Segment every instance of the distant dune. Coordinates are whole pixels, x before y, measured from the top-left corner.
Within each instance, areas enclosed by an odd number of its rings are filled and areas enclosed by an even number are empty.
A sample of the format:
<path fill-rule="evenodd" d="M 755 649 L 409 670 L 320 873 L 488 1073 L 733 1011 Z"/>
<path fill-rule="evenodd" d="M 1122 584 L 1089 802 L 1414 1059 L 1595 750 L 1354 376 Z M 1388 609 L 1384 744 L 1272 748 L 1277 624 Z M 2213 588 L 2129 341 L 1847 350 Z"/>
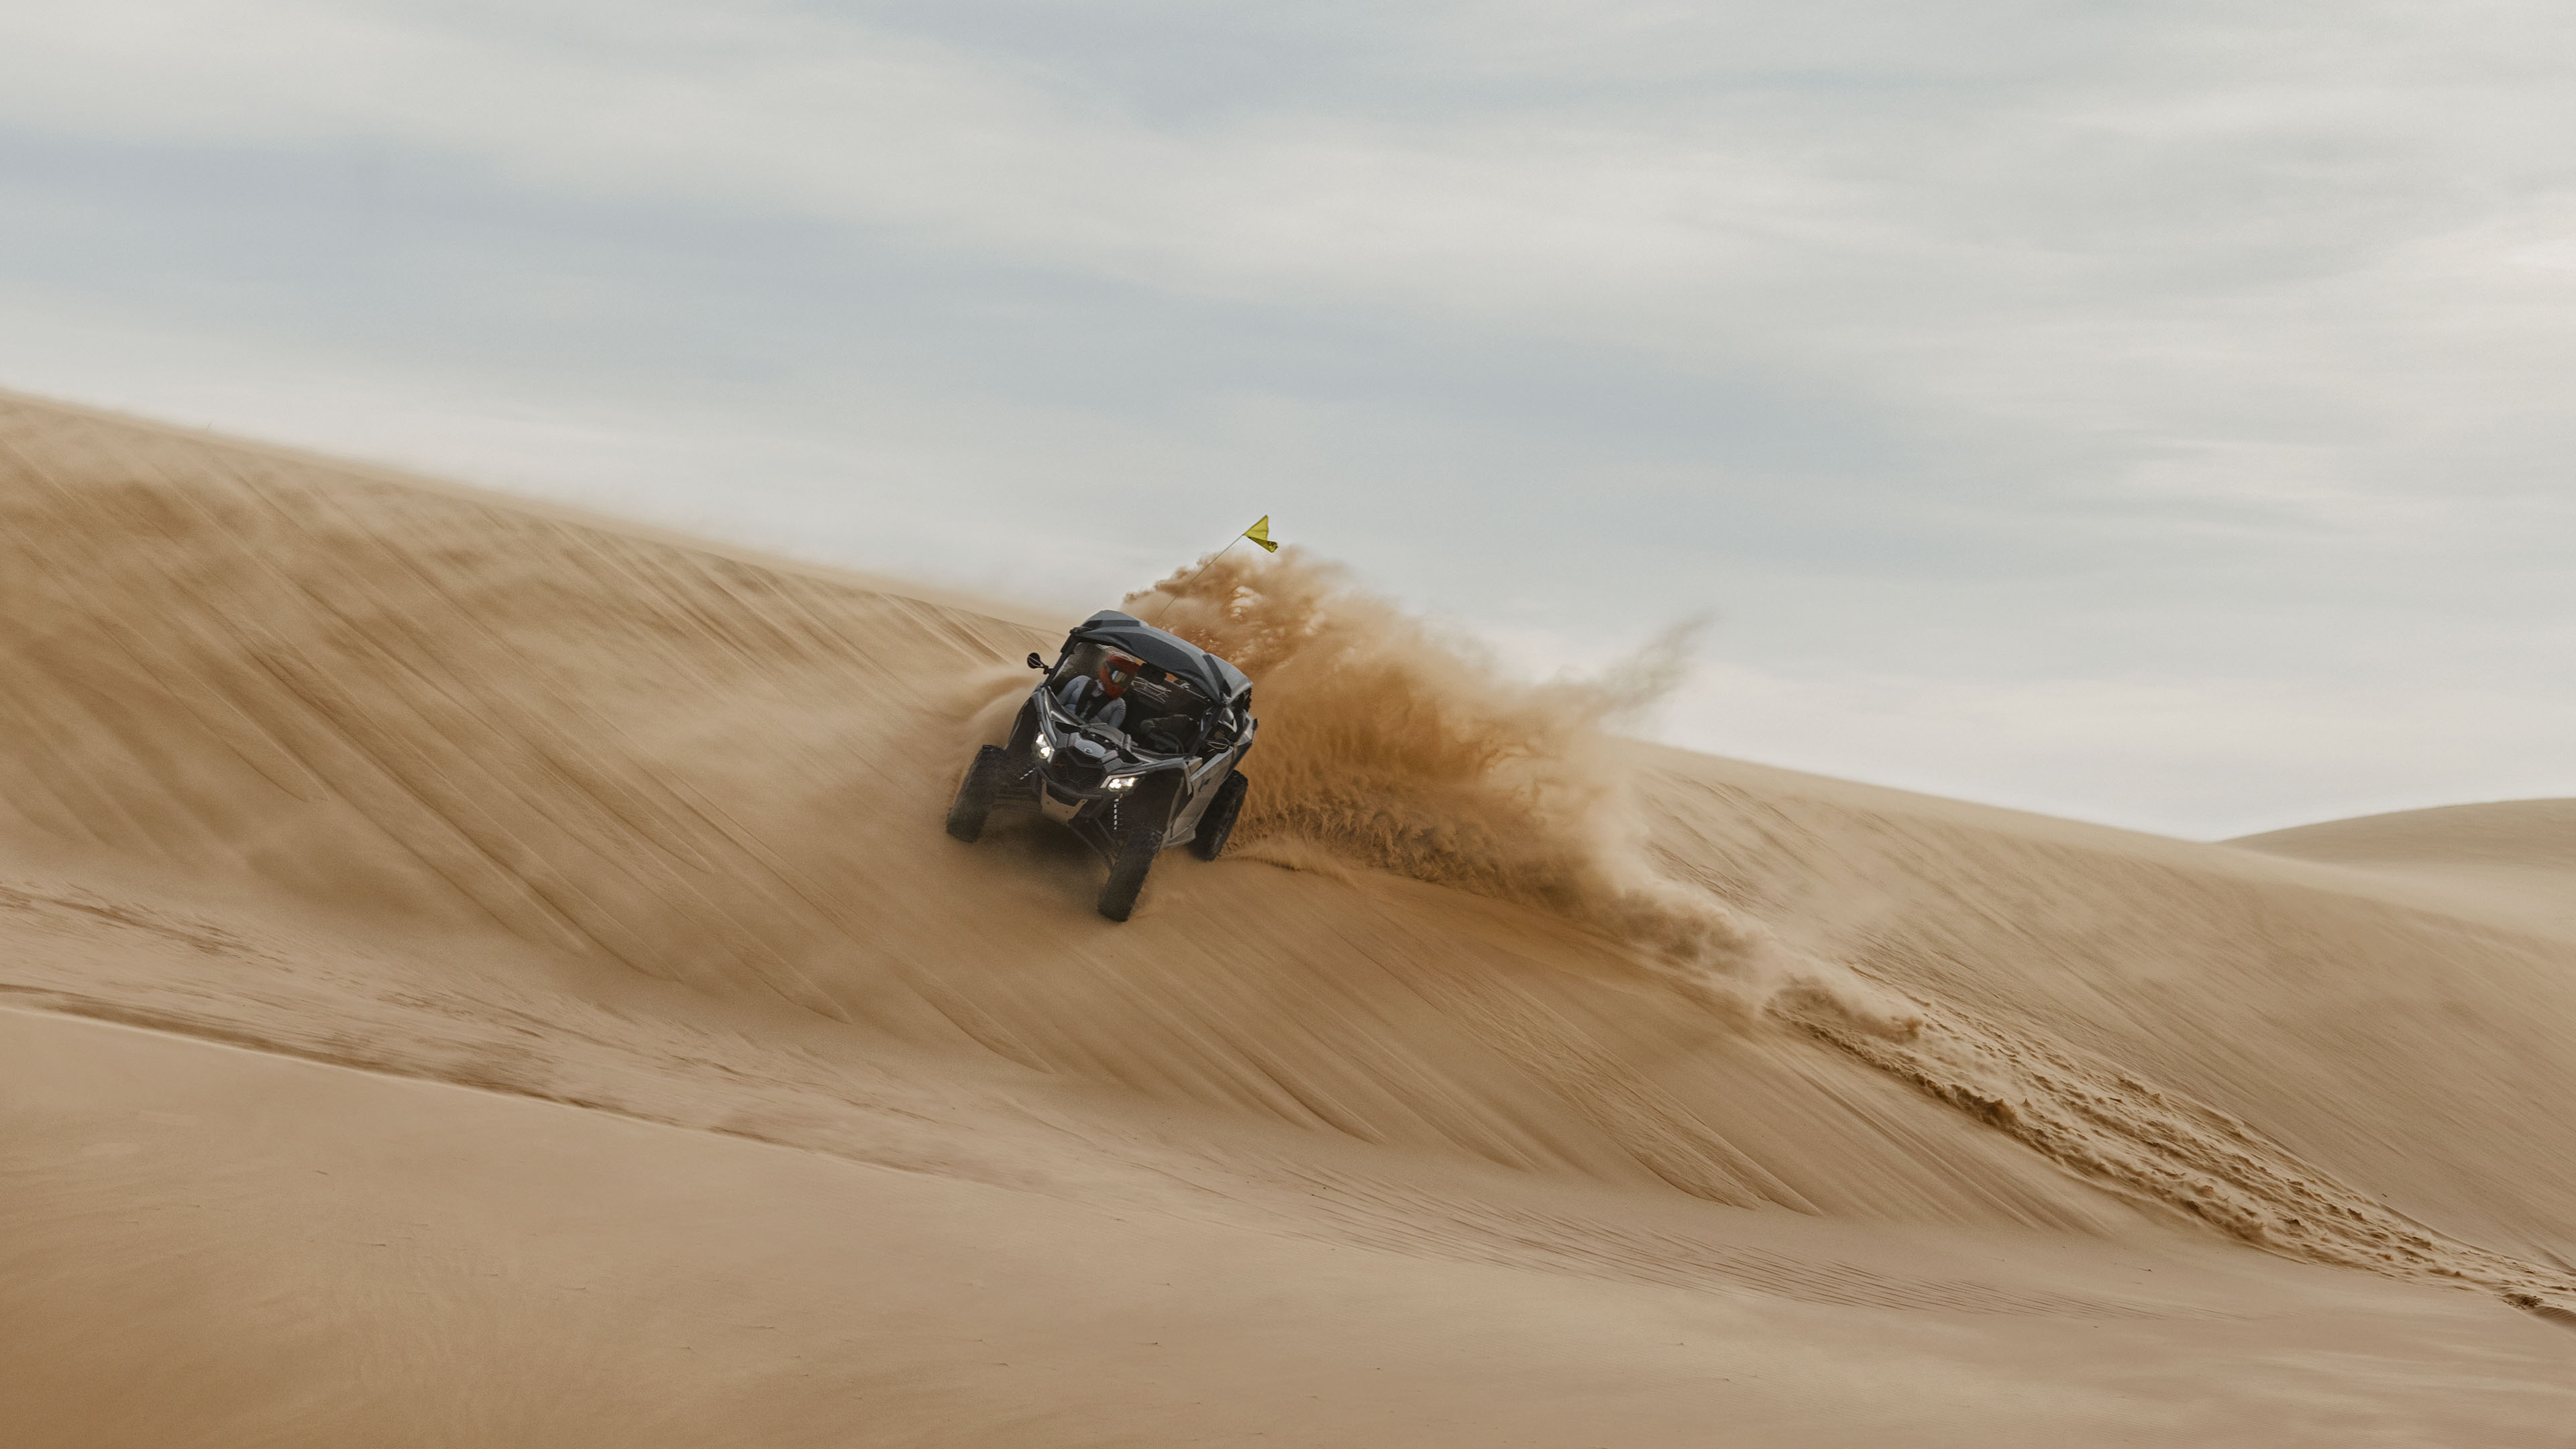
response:
<path fill-rule="evenodd" d="M 2196 845 L 1617 741 L 1604 703 L 1496 679 L 1313 560 L 1268 561 L 1178 590 L 1172 622 L 1244 662 L 1266 718 L 1242 849 L 1212 864 L 1169 855 L 1124 927 L 1090 912 L 1097 863 L 1034 826 L 963 847 L 938 828 L 955 775 L 1056 625 L 991 602 L 794 564 L 462 489 L 20 398 L 0 397 L 0 947 L 1 1393 L 26 1444 L 1816 1444 L 2545 1444 L 2576 1414 L 2576 943 L 2576 801 L 2462 806 Z"/>
<path fill-rule="evenodd" d="M 2576 874 L 2576 800 L 2526 800 L 2432 808 L 2340 820 L 2239 838 L 2231 843 L 2278 854 L 2349 863 L 2499 864 L 2525 869 L 2551 869 Z"/>
<path fill-rule="evenodd" d="M 2229 843 L 2272 854 L 2357 867 L 2432 882 L 2554 929 L 2576 932 L 2576 800 L 2528 800 L 2441 807 L 2341 820 L 2240 838 Z"/>

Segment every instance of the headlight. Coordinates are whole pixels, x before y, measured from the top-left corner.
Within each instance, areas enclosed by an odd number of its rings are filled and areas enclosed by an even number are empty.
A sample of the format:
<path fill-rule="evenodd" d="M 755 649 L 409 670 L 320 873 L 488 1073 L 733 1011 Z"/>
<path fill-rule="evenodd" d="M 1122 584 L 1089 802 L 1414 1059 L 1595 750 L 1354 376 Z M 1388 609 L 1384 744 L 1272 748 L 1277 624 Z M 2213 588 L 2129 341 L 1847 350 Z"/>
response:
<path fill-rule="evenodd" d="M 1107 790 L 1125 790 L 1133 787 L 1137 782 L 1135 777 L 1112 778 L 1105 782 Z"/>
<path fill-rule="evenodd" d="M 1036 752 L 1042 760 L 1051 760 L 1054 751 L 1051 745 L 1041 738 L 1035 745 Z"/>

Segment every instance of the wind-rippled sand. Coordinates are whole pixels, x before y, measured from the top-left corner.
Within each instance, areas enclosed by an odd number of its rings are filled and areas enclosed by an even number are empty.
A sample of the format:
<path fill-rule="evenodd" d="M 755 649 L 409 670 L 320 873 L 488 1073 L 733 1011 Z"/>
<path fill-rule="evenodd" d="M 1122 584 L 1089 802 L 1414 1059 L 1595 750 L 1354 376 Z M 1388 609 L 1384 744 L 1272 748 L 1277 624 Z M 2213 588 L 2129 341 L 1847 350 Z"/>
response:
<path fill-rule="evenodd" d="M 1060 625 L 908 585 L 816 570 L 358 468 L 0 396 L 0 1304 L 0 1413 L 11 1445 L 2569 1445 L 2576 1433 L 2576 801 L 2456 807 L 2203 846 L 1620 743 L 1604 727 L 1655 685 L 1655 660 L 1589 685 L 1513 686 L 1312 560 L 1223 567 L 1176 589 L 1169 621 L 1246 663 L 1266 722 L 1240 851 L 1214 865 L 1167 854 L 1131 924 L 1095 917 L 1096 862 L 1035 825 L 959 846 L 939 826 L 958 767 Z"/>

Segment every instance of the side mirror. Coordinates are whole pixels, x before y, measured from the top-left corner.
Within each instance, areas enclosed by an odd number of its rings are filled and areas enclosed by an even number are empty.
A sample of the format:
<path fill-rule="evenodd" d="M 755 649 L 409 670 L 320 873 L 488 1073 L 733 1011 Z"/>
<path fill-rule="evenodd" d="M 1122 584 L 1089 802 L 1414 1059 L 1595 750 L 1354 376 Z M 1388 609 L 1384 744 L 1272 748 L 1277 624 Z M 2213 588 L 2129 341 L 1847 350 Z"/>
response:
<path fill-rule="evenodd" d="M 1032 652 L 1027 657 L 1027 666 L 1034 670 L 1041 670 L 1045 668 L 1044 661 L 1038 653 Z"/>

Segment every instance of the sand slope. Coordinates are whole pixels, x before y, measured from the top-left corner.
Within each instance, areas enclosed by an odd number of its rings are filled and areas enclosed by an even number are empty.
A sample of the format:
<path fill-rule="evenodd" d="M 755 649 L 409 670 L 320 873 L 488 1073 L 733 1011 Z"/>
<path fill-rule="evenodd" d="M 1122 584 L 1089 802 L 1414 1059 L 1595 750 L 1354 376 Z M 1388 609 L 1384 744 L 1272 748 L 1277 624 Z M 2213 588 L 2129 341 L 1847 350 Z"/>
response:
<path fill-rule="evenodd" d="M 1913 1422 L 1925 1443 L 2133 1421 L 2155 1442 L 2436 1442 L 2446 1421 L 2516 1443 L 2570 1408 L 2552 1378 L 2576 1340 L 2498 1300 L 2547 1304 L 2576 1276 L 2576 1127 L 2533 1105 L 2572 1099 L 2576 943 L 2529 909 L 2279 850 L 2189 845 L 1633 746 L 1626 755 L 1659 869 L 1921 1010 L 1919 1036 L 1876 1034 L 1789 1004 L 1747 1027 L 1678 992 L 1626 943 L 1554 913 L 1364 869 L 1166 858 L 1134 923 L 1091 916 L 1094 864 L 1042 829 L 959 847 L 936 824 L 984 704 L 1044 633 L 984 608 L 254 448 L 9 399 L 0 402 L 0 591 L 12 688 L 0 702 L 0 990 L 23 1007 L 148 1026 L 173 1038 L 17 1016 L 20 1079 L 65 1083 L 7 1182 L 28 1362 L 44 1364 L 50 1443 L 123 1442 L 95 1398 L 138 1364 L 129 1332 L 220 1365 L 226 1339 L 294 1359 L 293 1300 L 164 1289 L 119 1265 L 177 1254 L 216 1281 L 276 1269 L 396 1346 L 381 1394 L 318 1373 L 207 1368 L 235 1442 L 333 1442 L 421 1411 L 424 1442 L 579 1442 L 531 1387 L 455 1399 L 452 1387 L 541 1343 L 608 1404 L 597 1442 L 685 1442 L 759 1398 L 781 1442 L 1232 1442 L 1258 1423 L 1284 1442 L 1362 1442 L 1412 1411 L 1394 1442 L 1689 1442 L 1717 1403 L 1791 1442 L 1857 1443 Z M 721 1362 L 631 1354 L 523 1293 L 567 1254 L 641 1293 L 651 1264 L 695 1264 L 655 1300 L 669 1323 L 709 1323 L 748 1280 L 801 1316 L 803 1353 L 835 1360 L 811 1398 L 786 1392 L 777 1352 L 729 1338 Z M 440 1201 L 476 1223 L 391 1279 L 362 1255 L 306 1260 L 260 1223 L 300 1199 L 299 1154 L 364 1140 L 376 1124 L 425 1145 L 354 1169 L 380 1203 Z M 133 1103 L 68 1065 L 103 1052 L 170 1096 L 256 1097 L 259 1133 L 195 1158 L 69 1148 Z M 101 1228 L 103 1210 L 212 1184 L 236 1216 Z M 1148 1393 L 1109 1320 L 1194 1341 Z M 1016 1288 L 968 1300 L 945 1277 L 995 1241 L 1013 1244 Z M 1000 1393 L 963 1346 L 1000 1333 L 1049 1385 Z M 620 1247 L 580 1246 L 547 1215 L 577 1186 Z M 1177 1319 L 1140 1296 L 1139 1276 L 1181 1261 L 1198 1287 Z M 653 1190 L 603 1195 L 542 1165 L 558 1149 Z M 1843 1364 L 1860 1354 L 1910 1367 L 1866 1405 Z M 1676 1312 L 1716 1347 L 1669 1357 L 1650 1337 Z M 2188 1391 L 2226 1414 L 2156 1418 L 2138 1405 Z M 1715 1388 L 1709 1365 L 1760 1363 L 1764 1390 Z M 1959 1384 L 2053 1386 L 2018 1410 Z M 882 1418 L 835 1418 L 836 1393 L 895 1403 Z M 2246 1373 L 2271 1343 L 2306 1366 Z"/>
<path fill-rule="evenodd" d="M 1661 1284 L 1331 1243 L 1049 1199 L 939 1173 L 897 1171 L 530 1102 L 0 1011 L 14 1126 L 0 1169 L 45 1188 L 14 1193 L 0 1266 L 14 1291 L 0 1376 L 17 1443 L 702 1445 L 1255 1443 L 1547 1446 L 1570 1444 L 2387 1444 L 2563 1442 L 2565 1334 L 2463 1295 L 2221 1250 L 2095 1253 L 1840 1235 L 1787 1215 L 1732 1224 L 1731 1254 L 1749 1265 L 1830 1268 L 1837 1292 Z M 2089 1279 L 2104 1295 L 2081 1301 L 2045 1285 Z"/>

